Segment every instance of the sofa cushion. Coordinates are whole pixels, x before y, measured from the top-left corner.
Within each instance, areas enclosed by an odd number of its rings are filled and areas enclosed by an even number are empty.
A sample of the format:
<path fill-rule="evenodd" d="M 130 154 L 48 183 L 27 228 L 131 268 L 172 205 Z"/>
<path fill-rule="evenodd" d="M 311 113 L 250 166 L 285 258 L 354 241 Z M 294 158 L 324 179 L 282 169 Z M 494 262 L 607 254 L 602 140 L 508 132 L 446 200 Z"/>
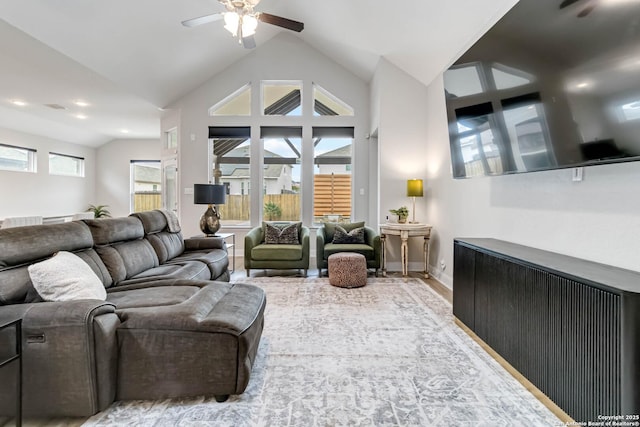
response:
<path fill-rule="evenodd" d="M 0 305 L 9 304 L 40 301 L 41 299 L 33 287 L 27 269 L 28 264 L 50 258 L 56 251 L 79 251 L 90 250 L 93 245 L 93 240 L 89 229 L 86 224 L 79 222 L 70 222 L 58 224 L 36 225 L 32 226 L 0 229 Z"/>
<path fill-rule="evenodd" d="M 106 245 L 118 242 L 128 241 L 136 239 L 140 239 L 144 237 L 144 229 L 140 220 L 135 217 L 124 217 L 122 218 L 89 219 L 82 221 L 89 226 L 93 237 L 94 245 L 99 246 Z"/>
<path fill-rule="evenodd" d="M 123 322 L 118 330 L 119 355 L 118 362 L 118 388 L 116 398 L 120 400 L 135 399 L 162 399 L 172 397 L 220 394 L 237 394 L 244 391 L 248 383 L 264 323 L 263 316 L 266 300 L 264 291 L 256 286 L 211 281 L 191 295 L 179 289 L 174 293 L 165 293 L 166 300 L 185 298 L 181 303 L 167 305 L 120 308 L 118 313 Z"/>
<path fill-rule="evenodd" d="M 364 244 L 339 244 L 329 243 L 324 246 L 324 259 L 328 259 L 329 256 L 335 253 L 346 252 L 353 252 L 358 253 L 364 255 L 368 259 L 374 259 L 375 253 L 374 248 L 368 245 Z"/>
<path fill-rule="evenodd" d="M 179 263 L 170 263 L 161 265 L 145 270 L 138 274 L 129 278 L 121 283 L 122 284 L 130 283 L 144 279 L 151 279 L 155 280 L 162 279 L 177 279 L 200 280 L 208 280 L 211 278 L 211 274 L 206 264 L 198 261 L 188 261 L 184 261 Z"/>
<path fill-rule="evenodd" d="M 110 292 L 107 296 L 107 300 L 115 305 L 117 310 L 121 310 L 131 308 L 169 306 L 179 304 L 189 299 L 201 289 L 197 286 L 189 286 L 186 284 L 182 286 L 154 286 L 151 284 L 146 287 L 117 292 Z"/>
<path fill-rule="evenodd" d="M 70 222 L 61 224 L 39 225 L 0 229 L 0 268 L 18 265 L 48 258 L 58 251 L 73 251 L 91 248 L 94 244 L 89 228 L 81 222 Z"/>
<path fill-rule="evenodd" d="M 174 218 L 176 223 L 175 214 L 169 211 L 154 210 L 142 212 L 134 213 L 130 215 L 139 219 L 143 226 L 145 237 L 149 241 L 156 252 L 160 265 L 174 258 L 179 255 L 185 250 L 183 238 L 178 225 L 174 225 L 174 229 L 179 230 L 174 232 L 169 231 L 169 225 L 167 216 Z"/>
<path fill-rule="evenodd" d="M 303 257 L 302 245 L 294 245 L 280 244 L 278 245 L 262 244 L 251 249 L 251 259 L 261 261 L 290 261 L 301 260 Z"/>
<path fill-rule="evenodd" d="M 34 288 L 45 301 L 70 301 L 82 299 L 93 299 L 106 300 L 106 292 L 102 283 L 90 267 L 79 257 L 69 252 L 60 251 L 50 259 L 30 265 L 28 269 Z"/>
<path fill-rule="evenodd" d="M 228 270 L 229 263 L 228 252 L 224 249 L 211 249 L 207 250 L 201 250 L 187 251 L 180 255 L 169 261 L 169 263 L 181 263 L 187 261 L 196 261 L 204 263 L 209 268 L 210 274 L 210 279 L 215 280 L 219 278 L 224 272 Z"/>
<path fill-rule="evenodd" d="M 347 232 L 349 232 L 356 228 L 364 227 L 366 222 L 362 221 L 361 222 L 351 223 L 336 223 L 328 222 L 324 224 L 325 243 L 332 242 L 334 237 L 336 227 L 339 226 L 343 228 Z"/>
<path fill-rule="evenodd" d="M 122 242 L 108 246 L 101 246 L 96 248 L 97 252 L 107 268 L 115 284 L 135 276 L 145 271 L 158 266 L 159 264 L 157 256 L 150 243 L 144 239 Z"/>
<path fill-rule="evenodd" d="M 181 233 L 160 232 L 153 234 L 149 234 L 145 237 L 150 243 L 155 251 L 161 265 L 174 258 L 184 252 L 185 248 L 183 238 Z"/>

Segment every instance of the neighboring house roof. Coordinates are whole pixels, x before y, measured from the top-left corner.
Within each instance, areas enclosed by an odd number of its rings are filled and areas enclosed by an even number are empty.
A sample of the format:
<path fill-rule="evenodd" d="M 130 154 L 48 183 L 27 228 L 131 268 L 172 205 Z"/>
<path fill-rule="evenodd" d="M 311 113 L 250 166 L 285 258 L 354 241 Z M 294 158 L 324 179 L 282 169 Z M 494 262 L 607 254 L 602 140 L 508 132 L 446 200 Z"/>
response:
<path fill-rule="evenodd" d="M 142 165 L 134 164 L 135 172 L 135 182 L 161 183 L 161 172 L 160 167 L 151 167 Z"/>
<path fill-rule="evenodd" d="M 239 178 L 249 178 L 250 174 L 250 164 L 230 164 L 220 163 L 220 169 L 223 175 L 221 176 Z M 280 177 L 283 173 L 283 169 L 287 167 L 291 169 L 292 165 L 274 164 L 269 164 L 264 166 L 263 173 L 265 179 L 272 179 Z M 228 157 L 250 157 L 249 152 L 250 148 L 249 146 L 245 146 L 234 149 L 227 154 Z M 265 150 L 265 157 L 282 157 L 274 153 L 266 150 Z"/>
<path fill-rule="evenodd" d="M 327 152 L 317 156 L 318 157 L 350 157 L 351 155 L 352 148 L 352 144 L 348 144 L 346 145 L 338 148 Z"/>

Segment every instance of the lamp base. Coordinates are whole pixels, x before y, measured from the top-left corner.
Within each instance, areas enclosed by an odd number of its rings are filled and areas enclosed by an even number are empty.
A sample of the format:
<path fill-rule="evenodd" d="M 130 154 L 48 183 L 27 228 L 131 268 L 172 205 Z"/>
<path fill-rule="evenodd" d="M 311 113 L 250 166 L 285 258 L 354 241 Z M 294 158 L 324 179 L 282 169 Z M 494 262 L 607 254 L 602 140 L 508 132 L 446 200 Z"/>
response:
<path fill-rule="evenodd" d="M 210 204 L 205 212 L 202 216 L 200 220 L 200 228 L 203 233 L 208 236 L 213 236 L 220 228 L 220 216 L 215 207 Z"/>

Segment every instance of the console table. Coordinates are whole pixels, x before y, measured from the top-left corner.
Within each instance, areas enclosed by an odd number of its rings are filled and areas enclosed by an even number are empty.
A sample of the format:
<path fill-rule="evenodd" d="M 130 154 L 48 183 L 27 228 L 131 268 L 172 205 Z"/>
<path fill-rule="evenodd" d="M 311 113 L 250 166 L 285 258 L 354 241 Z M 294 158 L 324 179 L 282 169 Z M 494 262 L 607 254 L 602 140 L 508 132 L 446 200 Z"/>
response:
<path fill-rule="evenodd" d="M 22 344 L 21 339 L 22 335 L 21 330 L 21 319 L 18 319 L 4 324 L 0 324 L 0 335 L 11 334 L 7 339 L 3 339 L 4 342 L 13 342 L 14 346 L 14 351 L 7 354 L 3 351 L 2 358 L 0 360 L 0 369 L 1 369 L 10 364 L 17 363 L 16 386 L 16 427 L 22 426 Z"/>
<path fill-rule="evenodd" d="M 545 394 L 577 422 L 602 421 L 598 416 L 617 415 L 621 419 L 637 423 L 640 407 L 640 273 L 494 239 L 467 238 L 454 240 L 453 314 L 457 318 Z"/>
<path fill-rule="evenodd" d="M 432 226 L 428 224 L 415 224 L 409 223 L 405 224 L 395 223 L 387 223 L 380 226 L 382 261 L 382 274 L 386 277 L 386 245 L 387 236 L 399 236 L 401 244 L 401 252 L 402 272 L 403 276 L 408 276 L 408 237 L 423 237 L 424 275 L 425 278 L 429 278 L 428 269 L 429 247 L 429 243 Z"/>

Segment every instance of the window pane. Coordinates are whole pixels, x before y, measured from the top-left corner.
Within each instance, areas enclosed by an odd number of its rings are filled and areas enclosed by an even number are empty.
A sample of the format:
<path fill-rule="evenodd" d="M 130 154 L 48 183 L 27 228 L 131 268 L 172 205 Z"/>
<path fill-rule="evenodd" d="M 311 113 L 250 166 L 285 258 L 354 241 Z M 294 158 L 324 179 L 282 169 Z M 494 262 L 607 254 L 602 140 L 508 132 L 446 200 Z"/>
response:
<path fill-rule="evenodd" d="M 636 120 L 640 119 L 640 100 L 625 104 L 621 106 L 622 116 L 622 120 L 620 121 L 625 121 Z"/>
<path fill-rule="evenodd" d="M 132 202 L 131 212 L 138 212 L 162 208 L 161 191 L 161 165 L 160 161 L 147 162 L 141 161 L 131 161 L 132 196 L 133 204 Z"/>
<path fill-rule="evenodd" d="M 246 85 L 210 108 L 209 113 L 212 116 L 249 116 L 251 113 L 251 85 Z"/>
<path fill-rule="evenodd" d="M 299 116 L 302 114 L 301 103 L 302 84 L 298 83 L 263 83 L 263 115 L 269 115 L 292 116 Z"/>
<path fill-rule="evenodd" d="M 314 107 L 314 116 L 333 116 L 337 115 L 342 116 L 353 116 L 354 112 L 353 108 L 328 91 L 316 84 L 313 85 Z"/>
<path fill-rule="evenodd" d="M 84 177 L 84 159 L 82 158 L 53 153 L 49 153 L 49 174 L 75 176 L 80 177 Z"/>
<path fill-rule="evenodd" d="M 0 169 L 14 171 L 35 172 L 35 150 L 28 149 L 0 144 Z"/>
<path fill-rule="evenodd" d="M 529 171 L 539 169 L 547 168 L 555 163 L 553 153 L 548 149 L 549 145 L 544 130 L 544 116 L 538 113 L 542 110 L 542 103 L 533 103 L 529 105 L 523 105 L 513 108 L 505 109 L 503 113 L 506 125 L 512 144 L 512 150 L 518 171 L 519 170 Z"/>
<path fill-rule="evenodd" d="M 214 155 L 213 176 L 218 178 L 219 182 L 227 186 L 227 195 L 226 204 L 218 206 L 221 217 L 221 225 L 250 225 L 250 138 L 240 137 L 242 138 L 212 138 Z"/>
<path fill-rule="evenodd" d="M 263 219 L 269 220 L 299 221 L 301 217 L 300 184 L 300 160 L 302 148 L 302 139 L 298 137 L 286 137 L 274 138 L 263 138 L 264 146 L 263 203 Z"/>
<path fill-rule="evenodd" d="M 166 148 L 169 149 L 173 149 L 177 148 L 178 144 L 177 139 L 178 141 L 177 134 L 177 129 L 170 129 L 166 134 Z"/>
<path fill-rule="evenodd" d="M 314 223 L 331 221 L 344 222 L 349 222 L 351 218 L 351 205 L 352 183 L 351 169 L 352 149 L 353 138 L 327 137 L 315 137 L 314 142 Z"/>
<path fill-rule="evenodd" d="M 483 92 L 483 88 L 480 79 L 476 65 L 474 65 L 450 69 L 444 72 L 444 86 L 449 95 L 460 97 L 471 95 Z"/>
<path fill-rule="evenodd" d="M 517 70 L 502 66 L 502 68 L 491 67 L 493 68 L 491 69 L 497 89 L 501 90 L 520 86 L 532 83 L 534 77 L 527 73 Z"/>
<path fill-rule="evenodd" d="M 164 190 L 165 188 L 164 197 L 164 208 L 173 211 L 177 213 L 178 208 L 177 187 L 177 172 L 176 159 L 172 159 L 167 161 L 164 167 Z"/>

